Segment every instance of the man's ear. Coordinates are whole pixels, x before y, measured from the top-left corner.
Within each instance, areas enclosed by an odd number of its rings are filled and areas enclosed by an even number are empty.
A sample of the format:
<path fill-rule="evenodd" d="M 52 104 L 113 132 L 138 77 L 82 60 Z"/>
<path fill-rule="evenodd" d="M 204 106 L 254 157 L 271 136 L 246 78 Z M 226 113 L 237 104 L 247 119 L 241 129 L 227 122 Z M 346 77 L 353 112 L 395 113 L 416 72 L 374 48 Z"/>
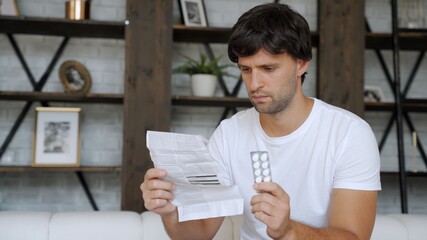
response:
<path fill-rule="evenodd" d="M 297 75 L 298 77 L 302 76 L 305 72 L 307 72 L 310 62 L 311 61 L 307 61 L 299 59 L 297 61 L 297 67 L 298 75 Z"/>

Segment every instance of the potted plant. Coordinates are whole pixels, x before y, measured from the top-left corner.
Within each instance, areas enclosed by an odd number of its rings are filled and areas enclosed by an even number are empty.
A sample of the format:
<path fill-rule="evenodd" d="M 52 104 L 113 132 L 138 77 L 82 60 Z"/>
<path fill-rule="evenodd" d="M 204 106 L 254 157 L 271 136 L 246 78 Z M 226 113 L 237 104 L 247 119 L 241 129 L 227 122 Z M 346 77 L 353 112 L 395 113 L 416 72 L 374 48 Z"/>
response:
<path fill-rule="evenodd" d="M 184 73 L 190 75 L 191 87 L 193 95 L 198 96 L 202 96 L 209 97 L 213 96 L 218 82 L 218 77 L 231 76 L 235 77 L 224 70 L 232 65 L 228 64 L 224 65 L 219 65 L 218 62 L 221 57 L 209 60 L 206 55 L 201 53 L 200 55 L 200 59 L 196 60 L 190 57 L 183 55 L 186 60 L 183 64 L 173 69 L 173 73 Z"/>

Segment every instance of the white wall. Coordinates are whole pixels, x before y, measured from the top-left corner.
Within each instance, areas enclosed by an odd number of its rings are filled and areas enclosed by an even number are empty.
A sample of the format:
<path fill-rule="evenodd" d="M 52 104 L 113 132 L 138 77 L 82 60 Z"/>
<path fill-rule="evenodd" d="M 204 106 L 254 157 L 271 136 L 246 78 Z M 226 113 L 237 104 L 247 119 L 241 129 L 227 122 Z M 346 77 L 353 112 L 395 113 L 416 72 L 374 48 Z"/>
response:
<path fill-rule="evenodd" d="M 41 210 L 56 211 L 91 210 L 90 205 L 83 192 L 74 173 L 0 173 L 0 210 Z M 58 92 L 64 91 L 58 77 L 58 67 L 63 61 L 71 59 L 82 62 L 91 72 L 93 84 L 91 93 L 123 93 L 124 57 L 124 40 L 87 39 L 71 39 L 71 40 L 43 91 Z M 82 108 L 81 165 L 119 165 L 121 161 L 122 147 L 122 106 L 102 104 L 68 104 L 54 103 L 53 106 L 77 106 Z M 173 107 L 171 128 L 173 132 L 200 134 L 209 137 L 216 126 L 222 113 L 223 108 L 181 107 Z M 27 35 L 15 35 L 36 79 L 40 78 L 61 40 L 61 37 L 54 37 Z M 0 90 L 19 91 L 31 91 L 31 86 L 18 61 L 5 35 L 0 35 Z M 101 210 L 120 210 L 120 173 L 85 173 L 88 183 Z M 240 15 L 251 7 L 266 1 L 256 0 L 205 0 L 209 25 L 221 27 L 231 27 Z M 32 139 L 34 132 L 34 111 L 30 111 L 4 156 L 0 161 L 0 165 L 29 165 L 32 157 Z M 64 17 L 64 0 L 18 0 L 21 14 L 27 16 L 54 17 Z M 391 29 L 389 0 L 366 0 L 366 15 L 374 31 L 383 32 Z M 92 0 L 91 19 L 121 21 L 125 19 L 125 1 L 111 0 Z M 399 191 L 397 178 L 388 176 L 382 179 L 383 189 L 380 193 L 378 213 L 395 213 L 400 211 Z M 365 60 L 365 80 L 367 85 L 382 86 L 387 101 L 394 100 L 373 51 L 367 50 Z M 426 213 L 427 189 L 425 179 L 409 179 L 409 202 L 410 212 Z M 24 103 L 18 102 L 0 101 L 0 143 L 2 143 Z M 317 30 L 317 0 L 293 0 L 286 2 L 306 17 L 312 30 Z M 396 138 L 393 130 L 381 155 L 383 171 L 397 171 L 397 163 Z M 367 112 L 366 117 L 379 139 L 389 118 L 390 113 Z M 426 61 L 423 62 L 409 95 L 415 97 L 423 97 L 423 92 L 427 90 L 427 82 L 421 78 L 426 75 Z M 188 76 L 176 74 L 172 80 L 172 94 L 190 95 Z M 316 48 L 307 79 L 303 87 L 307 95 L 315 96 L 316 68 Z M 414 157 L 410 148 L 409 133 L 405 132 L 405 144 L 409 167 L 424 171 L 425 167 L 421 162 L 419 154 Z M 192 56 L 198 56 L 199 51 L 205 51 L 201 44 L 174 44 L 175 53 L 180 52 Z M 405 82 L 414 61 L 415 52 L 404 52 L 402 56 L 402 81 Z M 426 142 L 427 133 L 426 114 L 412 114 L 420 136 Z M 214 44 L 214 53 L 223 56 L 223 61 L 227 63 L 226 44 Z M 392 73 L 391 51 L 383 51 L 388 63 L 389 68 Z M 179 55 L 175 54 L 172 65 L 176 66 L 183 60 Z M 175 2 L 174 17 L 179 23 L 179 11 Z M 227 78 L 227 83 L 231 89 L 235 81 Z M 243 86 L 238 96 L 247 96 Z M 218 87 L 216 95 L 223 96 L 221 91 Z"/>

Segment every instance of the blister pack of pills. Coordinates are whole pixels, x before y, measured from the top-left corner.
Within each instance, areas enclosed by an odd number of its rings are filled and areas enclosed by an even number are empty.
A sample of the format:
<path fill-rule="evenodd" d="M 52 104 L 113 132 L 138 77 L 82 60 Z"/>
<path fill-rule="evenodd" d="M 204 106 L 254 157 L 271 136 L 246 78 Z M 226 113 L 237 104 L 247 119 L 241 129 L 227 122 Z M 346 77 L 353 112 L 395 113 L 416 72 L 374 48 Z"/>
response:
<path fill-rule="evenodd" d="M 261 182 L 267 182 L 272 181 L 272 179 L 270 165 L 268 152 L 264 151 L 253 151 L 255 152 L 250 152 L 254 179 L 254 182 L 258 183 Z"/>

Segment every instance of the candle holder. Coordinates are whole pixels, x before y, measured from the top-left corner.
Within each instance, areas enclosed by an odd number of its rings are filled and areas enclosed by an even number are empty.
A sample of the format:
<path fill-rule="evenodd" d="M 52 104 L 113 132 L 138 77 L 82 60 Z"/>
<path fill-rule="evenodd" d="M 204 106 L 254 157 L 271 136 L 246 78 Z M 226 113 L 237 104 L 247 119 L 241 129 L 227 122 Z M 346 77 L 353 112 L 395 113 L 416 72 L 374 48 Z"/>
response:
<path fill-rule="evenodd" d="M 64 4 L 66 4 L 65 11 L 66 18 L 72 20 L 80 20 L 89 19 L 90 17 L 90 1 L 80 0 L 69 0 Z"/>

